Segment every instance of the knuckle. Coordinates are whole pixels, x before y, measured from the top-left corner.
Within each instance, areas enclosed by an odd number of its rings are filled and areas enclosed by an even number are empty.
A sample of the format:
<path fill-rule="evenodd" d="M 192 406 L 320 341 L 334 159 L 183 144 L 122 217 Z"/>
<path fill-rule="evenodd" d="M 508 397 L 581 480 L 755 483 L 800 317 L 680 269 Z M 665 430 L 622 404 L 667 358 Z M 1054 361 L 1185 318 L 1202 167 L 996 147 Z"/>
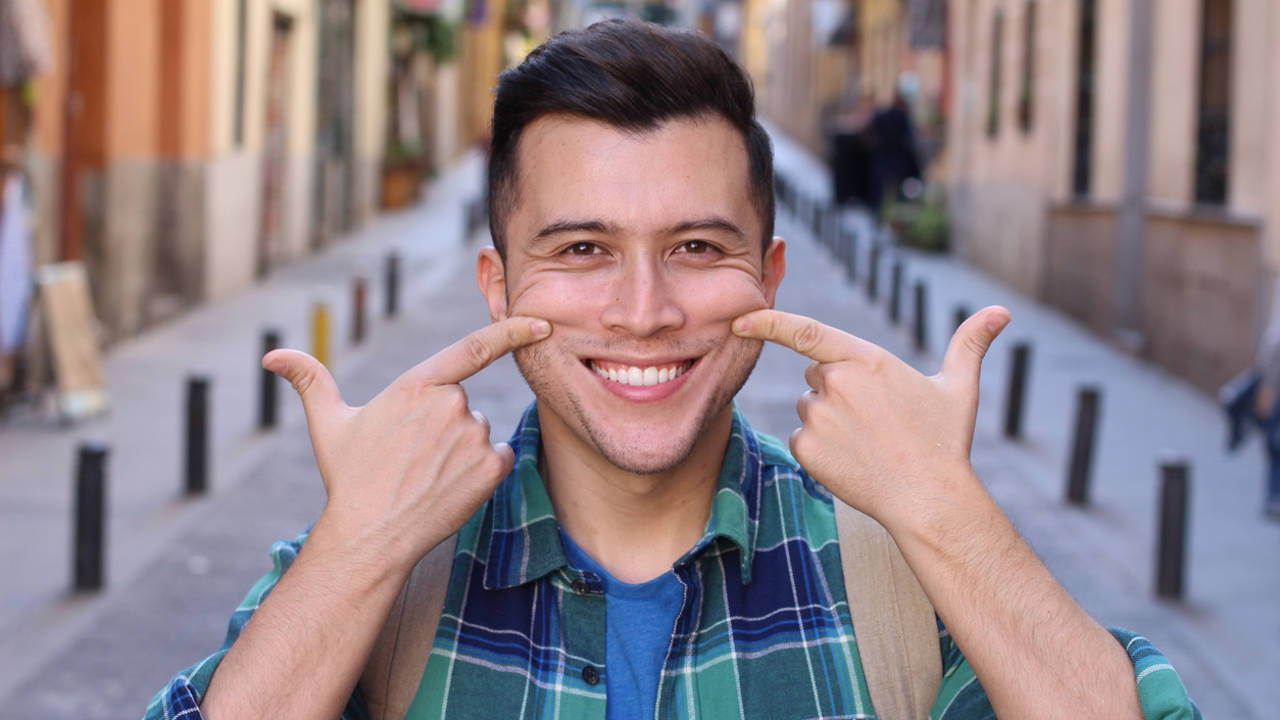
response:
<path fill-rule="evenodd" d="M 492 353 L 488 345 L 480 339 L 472 336 L 464 341 L 464 350 L 469 360 L 477 366 L 483 366 L 488 365 L 492 357 Z"/>
<path fill-rule="evenodd" d="M 460 386 L 453 385 L 449 386 L 440 386 L 432 389 L 438 397 L 437 401 L 442 411 L 450 415 L 457 416 L 469 414 L 469 410 L 466 395 Z"/>
<path fill-rule="evenodd" d="M 795 329 L 793 336 L 793 344 L 796 350 L 805 353 L 814 350 L 819 344 L 821 337 L 821 329 L 817 321 L 811 320 L 807 320 Z"/>

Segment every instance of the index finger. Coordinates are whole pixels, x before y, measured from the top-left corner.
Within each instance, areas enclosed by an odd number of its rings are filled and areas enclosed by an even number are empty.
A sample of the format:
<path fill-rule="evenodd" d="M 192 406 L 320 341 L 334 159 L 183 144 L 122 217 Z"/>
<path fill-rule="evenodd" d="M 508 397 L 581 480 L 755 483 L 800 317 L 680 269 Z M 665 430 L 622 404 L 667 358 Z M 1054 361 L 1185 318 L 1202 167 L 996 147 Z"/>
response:
<path fill-rule="evenodd" d="M 807 317 L 770 309 L 762 309 L 745 314 L 734 321 L 732 328 L 734 333 L 742 337 L 769 341 L 784 346 L 821 363 L 838 362 L 851 359 L 866 352 L 872 346 L 863 340 Z"/>
<path fill-rule="evenodd" d="M 419 365 L 417 373 L 419 380 L 434 385 L 457 384 L 475 374 L 500 357 L 516 349 L 544 339 L 551 334 L 551 325 L 545 320 L 523 316 L 512 316 L 479 329 L 436 354 Z"/>

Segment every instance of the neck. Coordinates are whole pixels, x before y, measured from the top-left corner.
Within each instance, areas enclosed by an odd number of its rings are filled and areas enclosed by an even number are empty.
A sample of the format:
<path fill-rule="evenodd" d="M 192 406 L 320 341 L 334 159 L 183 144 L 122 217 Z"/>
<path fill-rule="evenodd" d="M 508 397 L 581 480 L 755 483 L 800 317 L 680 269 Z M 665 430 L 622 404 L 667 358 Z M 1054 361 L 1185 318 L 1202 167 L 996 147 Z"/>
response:
<path fill-rule="evenodd" d="M 687 458 L 669 470 L 651 474 L 637 474 L 616 467 L 556 419 L 539 412 L 542 437 L 542 475 L 561 526 L 580 547 L 615 578 L 628 583 L 646 582 L 664 573 L 701 538 L 710 515 L 715 489 L 732 428 L 732 407 L 726 406 L 703 431 Z"/>

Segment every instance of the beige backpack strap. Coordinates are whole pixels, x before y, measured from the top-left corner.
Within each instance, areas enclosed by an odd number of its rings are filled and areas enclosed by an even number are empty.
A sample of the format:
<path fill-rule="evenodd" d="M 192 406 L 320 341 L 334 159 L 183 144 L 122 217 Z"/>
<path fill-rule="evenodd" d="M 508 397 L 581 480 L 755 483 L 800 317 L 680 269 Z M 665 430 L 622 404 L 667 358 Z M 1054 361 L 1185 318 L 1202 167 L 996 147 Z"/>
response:
<path fill-rule="evenodd" d="M 846 589 L 859 653 L 874 707 L 879 720 L 926 720 L 939 692 L 942 664 L 934 609 L 891 536 L 877 521 L 834 498 L 837 530 Z"/>
<path fill-rule="evenodd" d="M 413 570 L 401 591 L 376 642 L 359 684 L 371 720 L 402 720 L 413 701 L 426 667 L 445 602 L 456 545 L 456 535 L 448 538 L 422 558 Z"/>

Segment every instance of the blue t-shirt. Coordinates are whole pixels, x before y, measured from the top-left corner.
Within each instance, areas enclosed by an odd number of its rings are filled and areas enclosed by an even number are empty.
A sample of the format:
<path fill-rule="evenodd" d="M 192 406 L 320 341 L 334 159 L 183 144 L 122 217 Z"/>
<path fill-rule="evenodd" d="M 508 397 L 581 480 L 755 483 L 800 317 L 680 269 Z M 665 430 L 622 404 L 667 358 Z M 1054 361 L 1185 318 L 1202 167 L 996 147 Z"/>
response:
<path fill-rule="evenodd" d="M 593 573 L 601 578 L 605 589 L 606 609 L 606 658 L 605 677 L 608 696 L 606 708 L 607 720 L 627 720 L 653 718 L 660 675 L 685 591 L 684 586 L 671 570 L 648 582 L 631 584 L 616 580 L 574 543 L 562 529 L 560 533 L 568 561 L 575 569 Z"/>

